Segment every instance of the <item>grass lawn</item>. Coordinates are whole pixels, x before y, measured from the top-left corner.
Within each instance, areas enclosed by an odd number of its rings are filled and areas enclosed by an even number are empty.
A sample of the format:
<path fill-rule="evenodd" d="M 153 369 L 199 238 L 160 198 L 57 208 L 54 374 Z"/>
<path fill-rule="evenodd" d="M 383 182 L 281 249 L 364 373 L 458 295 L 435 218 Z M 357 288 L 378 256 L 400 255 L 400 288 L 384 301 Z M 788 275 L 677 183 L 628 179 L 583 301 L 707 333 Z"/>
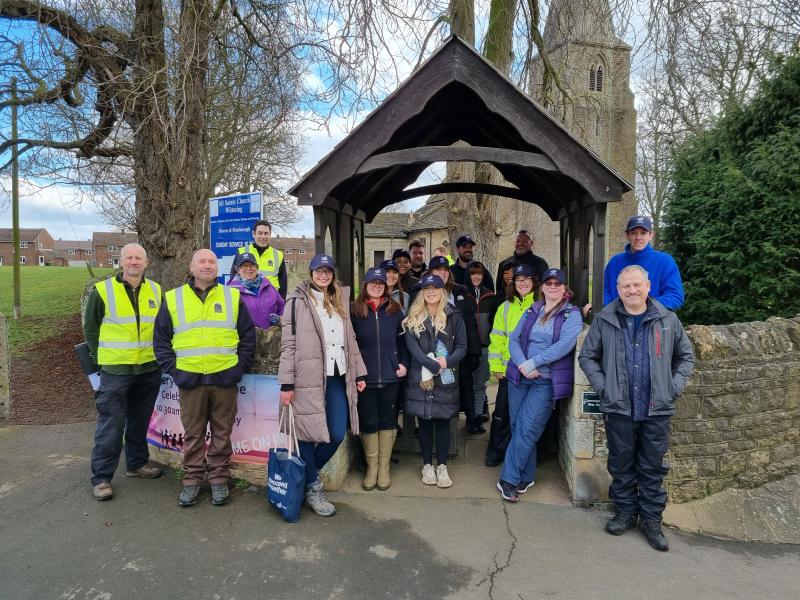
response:
<path fill-rule="evenodd" d="M 60 323 L 65 318 L 78 314 L 80 310 L 80 298 L 90 277 L 87 268 L 71 267 L 32 267 L 22 266 L 21 271 L 21 310 L 22 318 L 18 321 L 13 320 L 13 267 L 4 265 L 0 270 L 0 310 L 7 318 L 10 324 L 10 342 L 13 356 L 18 356 L 21 351 L 30 344 L 58 333 Z M 95 275 L 100 276 L 113 272 L 113 269 L 104 269 L 94 268 Z"/>

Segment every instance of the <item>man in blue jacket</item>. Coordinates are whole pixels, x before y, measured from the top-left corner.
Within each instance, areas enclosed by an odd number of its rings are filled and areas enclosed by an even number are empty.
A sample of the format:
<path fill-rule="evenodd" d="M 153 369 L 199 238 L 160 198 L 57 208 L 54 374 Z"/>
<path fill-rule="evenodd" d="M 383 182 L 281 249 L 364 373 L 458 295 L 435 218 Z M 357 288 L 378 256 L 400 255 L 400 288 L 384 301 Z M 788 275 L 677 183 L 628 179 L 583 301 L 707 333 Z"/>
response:
<path fill-rule="evenodd" d="M 657 300 L 647 296 L 651 287 L 647 273 L 641 266 L 633 265 L 622 269 L 617 281 L 618 297 L 602 309 L 593 321 L 579 355 L 579 364 L 600 399 L 606 427 L 608 451 L 608 471 L 612 478 L 609 494 L 617 513 L 605 526 L 608 533 L 617 536 L 638 525 L 652 547 L 663 552 L 669 549 L 661 528 L 662 514 L 668 498 L 662 482 L 669 468 L 662 462 L 668 447 L 670 418 L 675 412 L 676 399 L 686 385 L 695 363 L 692 346 L 678 317 Z"/>
<path fill-rule="evenodd" d="M 627 223 L 625 234 L 629 242 L 625 247 L 624 252 L 614 255 L 609 261 L 604 270 L 604 305 L 608 305 L 613 300 L 619 296 L 617 289 L 617 277 L 624 268 L 631 265 L 638 265 L 648 272 L 651 286 L 650 297 L 658 301 L 669 310 L 676 311 L 684 302 L 684 293 L 680 274 L 676 263 L 669 254 L 653 249 L 650 244 L 654 236 L 652 221 L 648 216 L 632 216 Z"/>

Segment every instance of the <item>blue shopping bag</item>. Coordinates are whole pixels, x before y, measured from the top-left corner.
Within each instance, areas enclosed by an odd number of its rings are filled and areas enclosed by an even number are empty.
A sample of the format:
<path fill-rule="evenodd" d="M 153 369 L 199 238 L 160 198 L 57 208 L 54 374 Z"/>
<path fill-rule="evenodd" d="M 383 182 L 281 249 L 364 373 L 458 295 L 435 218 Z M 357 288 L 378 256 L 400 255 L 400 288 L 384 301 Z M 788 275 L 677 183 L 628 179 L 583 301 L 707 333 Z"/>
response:
<path fill-rule="evenodd" d="M 271 448 L 269 452 L 267 479 L 267 498 L 269 502 L 281 515 L 288 522 L 298 522 L 305 495 L 306 464 L 299 456 L 299 447 L 295 432 L 292 406 L 290 405 L 281 411 L 279 426 L 279 431 L 288 436 L 288 448 Z M 288 429 L 285 417 L 288 412 Z"/>

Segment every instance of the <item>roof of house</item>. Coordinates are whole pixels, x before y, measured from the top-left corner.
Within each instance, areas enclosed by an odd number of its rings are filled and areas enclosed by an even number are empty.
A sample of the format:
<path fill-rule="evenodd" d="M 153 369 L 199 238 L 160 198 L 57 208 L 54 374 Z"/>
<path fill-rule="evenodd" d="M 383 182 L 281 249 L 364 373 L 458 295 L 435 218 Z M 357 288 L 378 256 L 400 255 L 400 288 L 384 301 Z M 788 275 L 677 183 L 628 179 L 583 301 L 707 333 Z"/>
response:
<path fill-rule="evenodd" d="M 100 245 L 115 245 L 119 247 L 123 246 L 129 243 L 134 243 L 138 242 L 138 234 L 135 232 L 93 232 L 92 244 L 93 246 Z"/>
<path fill-rule="evenodd" d="M 53 249 L 58 250 L 92 250 L 92 240 L 79 240 L 81 241 L 65 240 L 60 239 L 54 241 L 54 245 Z"/>
<path fill-rule="evenodd" d="M 406 232 L 428 231 L 439 229 L 446 229 L 448 225 L 448 213 L 445 198 L 445 196 L 440 194 L 431 197 L 414 215 L 414 221 L 405 227 Z"/>
<path fill-rule="evenodd" d="M 406 212 L 396 213 L 382 213 L 377 214 L 372 222 L 365 224 L 364 233 L 365 237 L 380 238 L 406 238 L 405 230 L 408 224 L 410 213 Z"/>
<path fill-rule="evenodd" d="M 41 233 L 47 230 L 43 228 L 21 228 L 19 231 L 20 237 L 20 241 L 34 241 Z M 13 242 L 13 229 L 9 228 L 2 228 L 0 231 L 0 242 Z"/>

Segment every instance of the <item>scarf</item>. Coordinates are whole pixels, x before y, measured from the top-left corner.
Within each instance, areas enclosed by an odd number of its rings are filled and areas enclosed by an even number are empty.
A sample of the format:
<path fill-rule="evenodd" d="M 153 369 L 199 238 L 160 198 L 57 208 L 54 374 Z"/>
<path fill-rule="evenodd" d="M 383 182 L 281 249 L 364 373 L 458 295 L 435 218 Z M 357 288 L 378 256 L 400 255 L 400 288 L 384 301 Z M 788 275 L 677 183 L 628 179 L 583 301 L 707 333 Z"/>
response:
<path fill-rule="evenodd" d="M 241 276 L 237 274 L 237 278 L 243 287 L 249 292 L 257 295 L 263 281 L 263 276 L 259 273 L 254 280 L 244 280 Z"/>

